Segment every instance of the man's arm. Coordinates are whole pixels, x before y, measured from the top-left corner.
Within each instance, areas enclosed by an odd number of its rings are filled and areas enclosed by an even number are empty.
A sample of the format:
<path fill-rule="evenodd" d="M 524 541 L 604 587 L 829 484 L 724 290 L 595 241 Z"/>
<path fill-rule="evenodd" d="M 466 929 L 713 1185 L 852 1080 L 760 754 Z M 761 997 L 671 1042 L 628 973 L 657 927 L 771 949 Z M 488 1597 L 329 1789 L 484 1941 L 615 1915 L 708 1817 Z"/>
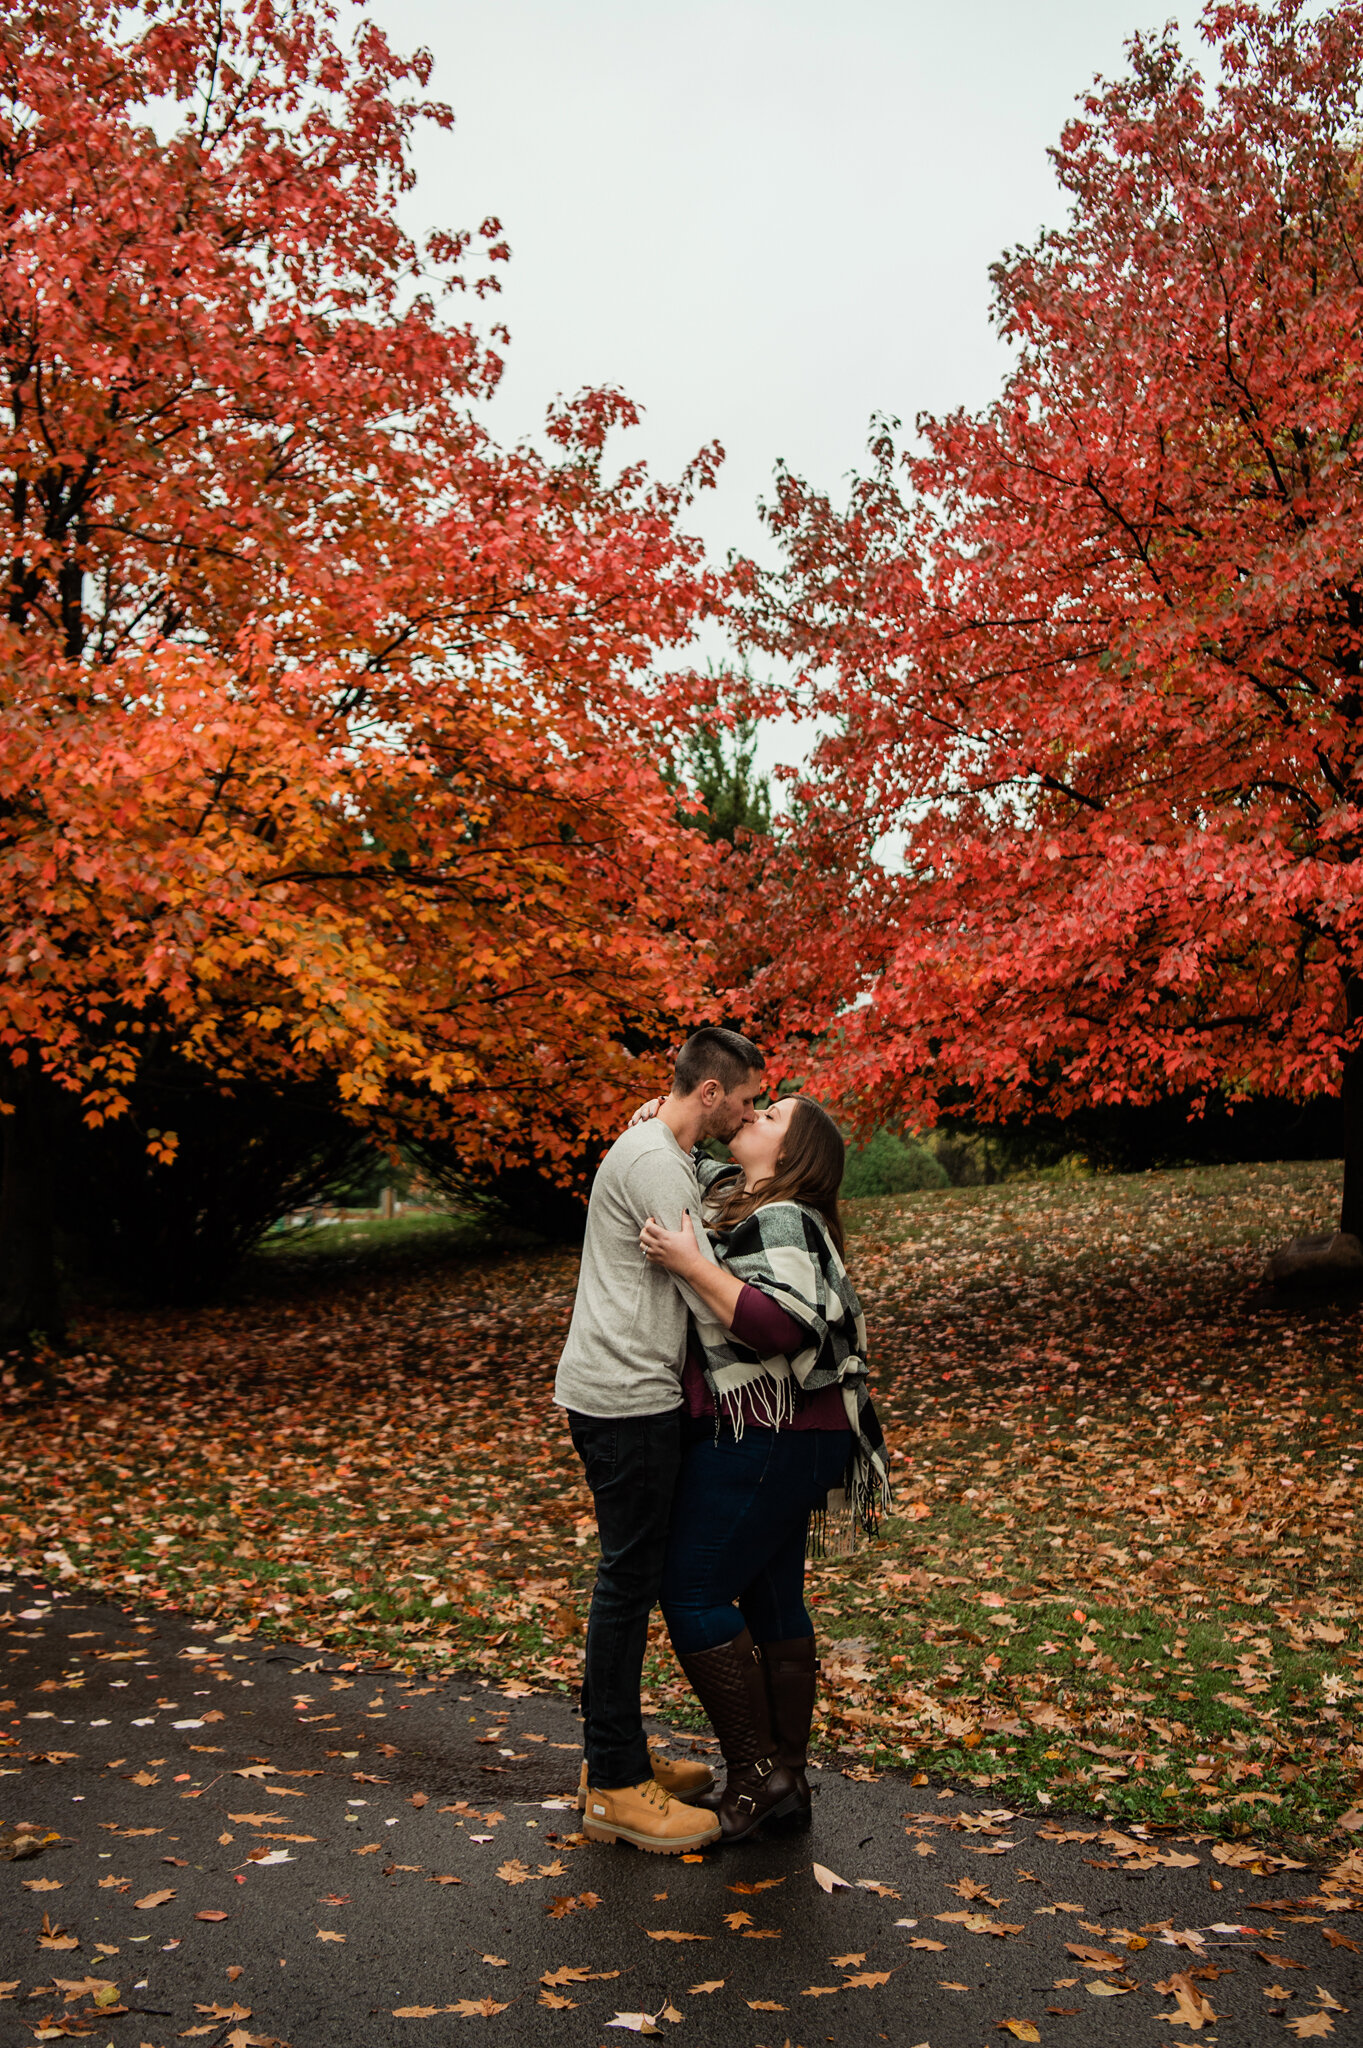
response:
<path fill-rule="evenodd" d="M 636 1227 L 640 1229 L 651 1216 L 667 1230 L 679 1230 L 684 1212 L 699 1210 L 699 1188 L 694 1171 L 679 1150 L 670 1147 L 645 1154 L 633 1163 L 623 1183 L 625 1199 Z"/>

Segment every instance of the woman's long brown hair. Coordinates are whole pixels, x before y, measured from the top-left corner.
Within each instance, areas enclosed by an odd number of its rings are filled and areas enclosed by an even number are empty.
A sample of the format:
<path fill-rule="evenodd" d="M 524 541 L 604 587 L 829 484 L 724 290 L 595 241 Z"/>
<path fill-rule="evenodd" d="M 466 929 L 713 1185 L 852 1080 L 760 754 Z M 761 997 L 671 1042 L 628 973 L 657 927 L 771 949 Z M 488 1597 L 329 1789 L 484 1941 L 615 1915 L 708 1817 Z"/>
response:
<path fill-rule="evenodd" d="M 731 1229 L 758 1209 L 776 1201 L 793 1200 L 816 1210 L 823 1219 L 840 1256 L 844 1255 L 845 1243 L 838 1196 L 845 1169 L 845 1141 L 834 1119 L 816 1101 L 798 1096 L 774 1174 L 751 1190 L 740 1185 L 721 1201 L 712 1219 L 719 1229 Z"/>

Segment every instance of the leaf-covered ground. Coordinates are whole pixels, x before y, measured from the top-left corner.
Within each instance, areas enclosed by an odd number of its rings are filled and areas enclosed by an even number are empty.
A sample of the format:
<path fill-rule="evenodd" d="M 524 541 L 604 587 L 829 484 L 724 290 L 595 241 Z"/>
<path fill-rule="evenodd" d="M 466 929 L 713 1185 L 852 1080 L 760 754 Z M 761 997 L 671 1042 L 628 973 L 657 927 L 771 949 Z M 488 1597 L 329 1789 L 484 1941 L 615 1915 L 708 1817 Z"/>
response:
<path fill-rule="evenodd" d="M 1277 1165 L 953 1190 L 856 1205 L 851 1261 L 868 1304 L 879 1405 L 895 1455 L 899 1509 L 877 1544 L 810 1575 L 827 1664 L 818 1746 L 856 1772 L 908 1765 L 1043 1805 L 1316 1838 L 1339 1826 L 1363 1794 L 1356 1466 L 1363 1454 L 1357 1305 L 1286 1311 L 1253 1294 L 1265 1252 L 1292 1234 L 1328 1225 L 1339 1191 L 1331 1166 Z M 110 1592 L 391 1660 L 398 1669 L 464 1669 L 566 1689 L 575 1681 L 595 1546 L 589 1500 L 549 1390 L 571 1304 L 576 1260 L 558 1251 L 442 1252 L 439 1232 L 414 1235 L 386 1261 L 347 1249 L 274 1262 L 237 1305 L 186 1313 L 100 1315 L 54 1401 L 7 1395 L 0 1546 L 15 1558 Z M 660 1634 L 647 1670 L 650 1703 L 684 1719 L 687 1694 Z"/>

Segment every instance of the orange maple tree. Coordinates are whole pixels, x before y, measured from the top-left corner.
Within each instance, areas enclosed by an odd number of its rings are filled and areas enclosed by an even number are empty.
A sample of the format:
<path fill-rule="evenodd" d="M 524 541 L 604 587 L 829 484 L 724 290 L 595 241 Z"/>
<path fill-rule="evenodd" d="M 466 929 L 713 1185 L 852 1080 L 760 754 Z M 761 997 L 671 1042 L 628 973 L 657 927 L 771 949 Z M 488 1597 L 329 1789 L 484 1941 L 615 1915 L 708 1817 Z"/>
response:
<path fill-rule="evenodd" d="M 979 414 L 919 420 L 920 446 L 902 454 L 886 422 L 846 511 L 787 474 L 770 515 L 787 565 L 766 583 L 752 571 L 754 638 L 796 660 L 831 727 L 806 786 L 783 891 L 768 899 L 791 944 L 762 972 L 767 1006 L 796 1038 L 823 1044 L 827 1075 L 870 1116 L 929 1116 L 950 1090 L 987 1115 L 1181 1095 L 1343 1092 L 1344 1228 L 1363 1232 L 1363 507 L 1363 7 L 1237 4 L 1207 7 L 1201 28 L 1220 69 L 1214 88 L 1182 57 L 1172 31 L 1131 42 L 1129 74 L 1090 93 L 1053 156 L 1072 207 L 1068 223 L 995 267 L 996 320 L 1015 352 L 1000 398 Z"/>
<path fill-rule="evenodd" d="M 659 768 L 707 684 L 657 664 L 722 597 L 679 518 L 720 457 L 707 448 L 677 486 L 605 463 L 606 435 L 637 416 L 620 393 L 596 390 L 553 410 L 543 446 L 497 447 L 478 417 L 499 376 L 505 334 L 453 316 L 458 293 L 486 294 L 506 249 L 497 223 L 414 242 L 397 217 L 415 124 L 452 118 L 425 95 L 429 57 L 399 58 L 365 16 L 346 45 L 324 0 L 222 7 L 207 0 L 0 5 L 0 500 L 8 517 L 8 591 L 0 632 L 0 893 L 6 946 L 0 1077 L 6 1152 L 0 1242 L 14 1244 L 44 1207 L 43 1097 L 74 1090 L 90 1121 L 119 1115 L 153 1047 L 198 1061 L 207 1078 L 331 1079 L 340 1104 L 378 1130 L 458 1131 L 473 1155 L 554 1145 L 557 1122 L 536 1119 L 549 1098 L 599 1129 L 639 1087 L 627 1046 L 656 1042 L 705 999 L 698 950 L 675 923 L 716 856 L 683 824 Z M 35 1315 L 32 1286 L 0 1319 L 20 1328 Z"/>

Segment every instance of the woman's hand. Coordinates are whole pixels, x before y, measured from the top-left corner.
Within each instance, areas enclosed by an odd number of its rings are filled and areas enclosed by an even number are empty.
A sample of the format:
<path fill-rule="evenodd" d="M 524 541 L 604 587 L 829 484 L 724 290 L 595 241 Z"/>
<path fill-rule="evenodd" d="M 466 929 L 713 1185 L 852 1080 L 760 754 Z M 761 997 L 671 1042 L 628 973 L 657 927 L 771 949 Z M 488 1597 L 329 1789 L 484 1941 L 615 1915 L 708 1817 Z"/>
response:
<path fill-rule="evenodd" d="M 683 1213 L 681 1228 L 674 1232 L 665 1231 L 651 1215 L 641 1230 L 639 1243 L 648 1262 L 685 1278 L 709 1264 L 699 1249 L 690 1212 Z"/>
<path fill-rule="evenodd" d="M 662 1105 L 663 1097 L 655 1097 L 641 1105 L 634 1113 L 629 1122 L 627 1128 L 632 1128 L 639 1124 L 656 1117 Z"/>

